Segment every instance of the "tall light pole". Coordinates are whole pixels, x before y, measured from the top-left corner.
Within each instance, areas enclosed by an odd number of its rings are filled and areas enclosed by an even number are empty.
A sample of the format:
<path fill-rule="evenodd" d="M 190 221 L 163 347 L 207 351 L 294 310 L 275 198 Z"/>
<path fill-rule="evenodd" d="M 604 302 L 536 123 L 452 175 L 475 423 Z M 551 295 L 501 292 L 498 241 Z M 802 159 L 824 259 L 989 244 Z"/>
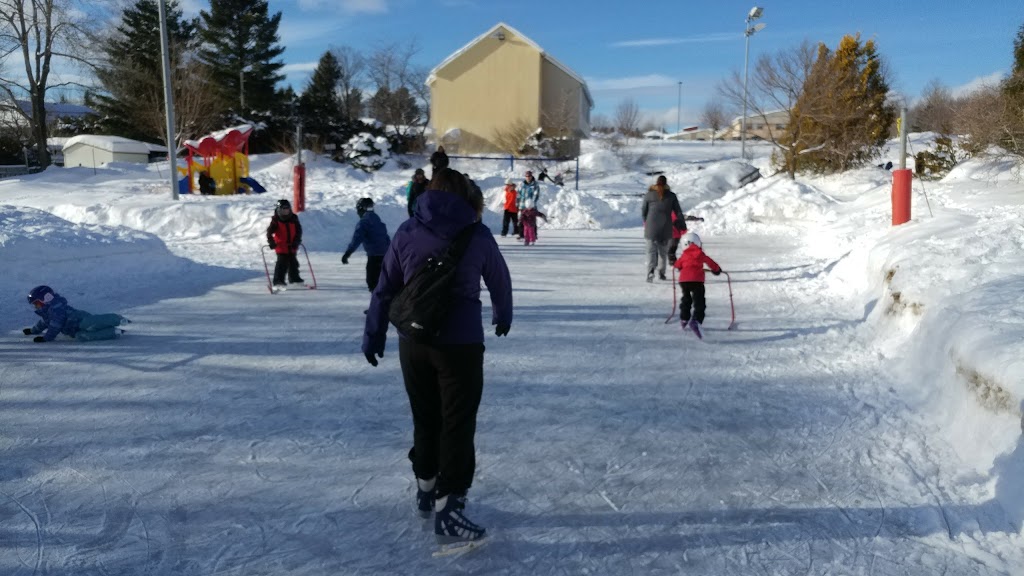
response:
<path fill-rule="evenodd" d="M 158 0 L 159 10 L 160 33 L 163 67 L 163 75 L 167 137 L 168 158 L 169 162 L 169 175 L 173 200 L 179 200 L 177 173 L 176 152 L 176 142 L 171 72 L 165 0 Z"/>
<path fill-rule="evenodd" d="M 681 91 L 682 83 L 681 81 L 678 82 L 677 117 L 677 135 L 681 133 Z"/>
<path fill-rule="evenodd" d="M 747 16 L 745 24 L 745 48 L 744 71 L 743 98 L 743 110 L 741 118 L 741 157 L 745 159 L 745 141 L 747 121 L 747 86 L 748 70 L 749 48 L 749 40 L 752 35 L 766 27 L 765 23 L 751 24 L 763 15 L 763 8 L 756 6 L 750 10 Z"/>

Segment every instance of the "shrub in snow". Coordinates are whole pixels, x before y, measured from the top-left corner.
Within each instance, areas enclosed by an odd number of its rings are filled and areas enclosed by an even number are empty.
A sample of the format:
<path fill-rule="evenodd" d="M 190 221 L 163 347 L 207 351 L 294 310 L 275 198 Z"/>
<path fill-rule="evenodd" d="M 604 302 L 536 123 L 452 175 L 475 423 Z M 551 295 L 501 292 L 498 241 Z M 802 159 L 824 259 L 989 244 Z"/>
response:
<path fill-rule="evenodd" d="M 967 158 L 968 154 L 948 137 L 943 136 L 935 138 L 935 147 L 934 151 L 924 150 L 915 155 L 915 171 L 917 175 L 926 178 L 938 178 L 944 176 L 959 163 Z"/>
<path fill-rule="evenodd" d="M 391 147 L 386 136 L 375 136 L 366 132 L 362 132 L 351 138 L 343 147 L 344 160 L 354 167 L 369 172 L 374 172 L 384 166 L 391 154 Z"/>

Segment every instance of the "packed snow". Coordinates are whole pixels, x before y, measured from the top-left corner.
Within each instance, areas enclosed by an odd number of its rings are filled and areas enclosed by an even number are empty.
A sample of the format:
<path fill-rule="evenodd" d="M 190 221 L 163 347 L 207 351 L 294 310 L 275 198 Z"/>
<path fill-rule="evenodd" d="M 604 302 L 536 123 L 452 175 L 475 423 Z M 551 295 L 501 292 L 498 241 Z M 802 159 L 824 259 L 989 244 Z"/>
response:
<path fill-rule="evenodd" d="M 469 516 L 489 529 L 489 545 L 461 556 L 434 559 L 432 529 L 413 513 L 415 483 L 405 455 L 412 441 L 393 331 L 381 367 L 370 368 L 359 350 L 367 301 L 362 255 L 346 267 L 339 260 L 357 221 L 356 199 L 371 196 L 392 233 L 406 216 L 405 184 L 424 158 L 400 158 L 371 175 L 307 153 L 307 210 L 300 215 L 317 289 L 269 294 L 262 255 L 265 229 L 277 198 L 290 198 L 293 158 L 281 155 L 253 156 L 250 174 L 270 191 L 262 196 L 170 196 L 166 164 L 49 169 L 45 173 L 0 181 L 0 574 L 1024 574 L 1024 448 L 1021 447 L 1021 401 L 1024 399 L 1024 183 L 1020 163 L 1000 155 L 965 162 L 940 181 L 914 182 L 913 221 L 893 228 L 890 219 L 891 173 L 880 167 L 796 180 L 772 173 L 767 144 L 752 144 L 753 160 L 739 160 L 739 143 L 634 142 L 617 152 L 599 141 L 588 141 L 579 162 L 579 190 L 573 172 L 562 189 L 543 182 L 539 206 L 549 221 L 541 224 L 538 245 L 499 238 L 515 287 L 515 319 L 508 338 L 489 338 Z M 708 317 L 704 342 L 681 330 L 671 317 L 673 284 L 645 282 L 640 202 L 655 173 L 665 174 L 687 212 L 706 219 L 691 226 L 728 275 L 708 278 Z M 120 313 L 133 320 L 120 340 L 90 343 L 61 339 L 37 345 L 20 332 L 37 320 L 24 297 L 35 284 L 48 284 L 82 310 Z M 575 171 L 575 163 L 514 166 L 507 161 L 454 159 L 485 191 L 485 224 L 497 233 L 501 218 L 502 186 L 524 170 Z M 916 135 L 916 148 L 934 145 L 934 135 Z M 741 185 L 756 167 L 764 177 Z"/>

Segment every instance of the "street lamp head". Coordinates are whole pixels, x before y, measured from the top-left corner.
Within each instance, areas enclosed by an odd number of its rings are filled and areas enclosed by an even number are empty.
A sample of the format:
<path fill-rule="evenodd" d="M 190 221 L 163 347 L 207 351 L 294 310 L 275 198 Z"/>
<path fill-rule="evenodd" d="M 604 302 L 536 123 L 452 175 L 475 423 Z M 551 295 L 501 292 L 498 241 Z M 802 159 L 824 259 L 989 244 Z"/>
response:
<path fill-rule="evenodd" d="M 763 13 L 763 8 L 758 6 L 754 6 L 748 14 L 748 20 L 755 20 L 761 17 Z"/>
<path fill-rule="evenodd" d="M 748 35 L 753 35 L 753 34 L 762 30 L 767 27 L 765 23 L 758 23 L 751 27 L 749 32 Z"/>

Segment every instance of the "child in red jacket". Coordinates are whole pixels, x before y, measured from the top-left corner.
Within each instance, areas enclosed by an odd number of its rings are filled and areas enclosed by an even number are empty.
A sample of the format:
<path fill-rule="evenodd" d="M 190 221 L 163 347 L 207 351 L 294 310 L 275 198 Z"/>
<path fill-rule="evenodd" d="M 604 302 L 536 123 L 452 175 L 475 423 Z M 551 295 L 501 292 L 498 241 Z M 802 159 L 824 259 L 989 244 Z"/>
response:
<path fill-rule="evenodd" d="M 682 291 L 680 310 L 681 327 L 685 330 L 688 326 L 699 338 L 703 337 L 701 326 L 704 320 L 706 307 L 704 283 L 705 279 L 704 264 L 708 265 L 715 276 L 719 275 L 722 271 L 720 266 L 702 251 L 700 238 L 695 233 L 689 232 L 682 236 L 681 243 L 684 249 L 679 259 L 674 263 L 674 267 L 680 270 L 678 281 Z M 691 320 L 691 305 L 693 309 L 693 315 Z"/>
<path fill-rule="evenodd" d="M 290 201 L 283 199 L 278 201 L 275 213 L 267 229 L 266 234 L 269 246 L 277 252 L 277 262 L 275 266 L 273 281 L 273 287 L 274 291 L 282 290 L 286 288 L 285 279 L 286 272 L 288 277 L 288 282 L 294 285 L 303 285 L 304 281 L 299 275 L 299 266 L 297 256 L 299 246 L 302 241 L 302 228 L 298 218 L 291 210 Z"/>

